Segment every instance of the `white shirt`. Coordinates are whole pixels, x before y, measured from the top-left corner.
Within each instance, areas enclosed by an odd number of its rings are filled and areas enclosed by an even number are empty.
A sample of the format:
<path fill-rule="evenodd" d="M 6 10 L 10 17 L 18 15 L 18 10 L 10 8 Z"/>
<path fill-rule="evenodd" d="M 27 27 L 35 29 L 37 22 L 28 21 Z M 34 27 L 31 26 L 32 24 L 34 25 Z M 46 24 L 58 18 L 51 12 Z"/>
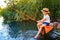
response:
<path fill-rule="evenodd" d="M 46 19 L 44 22 L 50 23 L 50 18 L 48 14 L 46 16 L 45 14 L 43 18 Z"/>

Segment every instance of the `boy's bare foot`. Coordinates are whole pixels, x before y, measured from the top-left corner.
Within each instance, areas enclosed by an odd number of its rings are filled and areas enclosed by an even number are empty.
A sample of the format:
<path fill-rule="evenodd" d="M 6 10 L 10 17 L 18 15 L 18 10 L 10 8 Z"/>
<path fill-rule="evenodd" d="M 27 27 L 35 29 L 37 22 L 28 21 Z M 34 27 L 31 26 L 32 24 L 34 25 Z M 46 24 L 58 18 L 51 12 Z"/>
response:
<path fill-rule="evenodd" d="M 33 38 L 38 38 L 40 36 L 37 35 Z"/>
<path fill-rule="evenodd" d="M 32 38 L 29 40 L 37 40 L 37 38 Z"/>

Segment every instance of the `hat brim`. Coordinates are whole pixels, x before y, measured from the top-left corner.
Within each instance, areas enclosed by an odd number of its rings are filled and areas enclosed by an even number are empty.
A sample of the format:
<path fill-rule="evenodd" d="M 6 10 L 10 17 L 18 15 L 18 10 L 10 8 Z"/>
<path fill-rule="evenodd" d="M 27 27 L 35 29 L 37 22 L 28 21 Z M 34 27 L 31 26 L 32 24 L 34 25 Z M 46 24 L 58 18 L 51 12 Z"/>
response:
<path fill-rule="evenodd" d="M 40 11 L 43 12 L 43 10 Z"/>
<path fill-rule="evenodd" d="M 50 13 L 50 11 L 46 11 L 49 13 Z M 43 10 L 40 11 L 43 12 Z"/>

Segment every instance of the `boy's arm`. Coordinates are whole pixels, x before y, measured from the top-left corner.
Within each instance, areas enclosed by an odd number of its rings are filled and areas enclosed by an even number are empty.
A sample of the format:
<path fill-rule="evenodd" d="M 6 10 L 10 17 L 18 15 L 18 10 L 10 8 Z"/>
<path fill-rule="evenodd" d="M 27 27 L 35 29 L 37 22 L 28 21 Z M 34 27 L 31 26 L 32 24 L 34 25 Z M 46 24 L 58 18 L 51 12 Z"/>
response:
<path fill-rule="evenodd" d="M 46 20 L 44 17 L 43 19 L 42 19 L 36 22 L 42 22 Z"/>
<path fill-rule="evenodd" d="M 42 22 L 43 22 L 47 19 L 44 18 L 39 21 Z"/>
<path fill-rule="evenodd" d="M 40 20 L 36 21 L 38 22 L 42 21 Z"/>

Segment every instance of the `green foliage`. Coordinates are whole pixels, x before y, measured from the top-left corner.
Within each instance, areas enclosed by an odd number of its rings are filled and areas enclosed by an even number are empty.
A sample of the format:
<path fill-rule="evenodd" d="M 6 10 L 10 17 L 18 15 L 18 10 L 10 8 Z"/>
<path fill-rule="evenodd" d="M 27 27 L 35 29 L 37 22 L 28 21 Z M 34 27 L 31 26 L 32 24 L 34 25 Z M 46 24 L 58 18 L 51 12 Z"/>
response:
<path fill-rule="evenodd" d="M 7 2 L 6 0 L 5 4 L 6 2 L 8 6 L 5 10 L 4 8 L 1 13 L 2 13 L 6 20 L 8 19 L 9 21 L 13 21 L 11 20 L 16 21 L 29 20 L 30 19 L 35 21 L 41 19 L 43 15 L 41 14 L 40 10 L 44 7 L 46 7 L 50 9 L 51 13 L 50 15 L 52 19 L 55 18 L 60 18 L 59 14 L 60 16 L 60 1 L 58 0 L 11 0 L 7 3 Z"/>
<path fill-rule="evenodd" d="M 60 19 L 60 11 L 57 11 L 55 15 L 57 16 L 55 17 Z"/>
<path fill-rule="evenodd" d="M 9 22 L 9 19 L 10 21 L 13 17 L 12 14 L 14 14 L 10 11 L 5 9 L 1 12 L 4 17 L 5 21 L 5 22 Z"/>
<path fill-rule="evenodd" d="M 37 20 L 39 15 L 40 18 L 41 16 L 40 17 L 41 12 L 40 14 L 40 8 L 41 10 L 40 5 L 42 0 L 16 0 L 18 1 L 14 0 L 9 1 L 7 4 L 8 6 L 5 10 L 4 8 L 2 12 L 1 12 L 5 18 L 6 20 L 7 18 L 10 22 L 10 20 L 13 21 L 11 20 L 19 21 L 32 19 L 30 20 Z M 6 2 L 7 2 L 7 1 L 6 0 Z"/>
<path fill-rule="evenodd" d="M 38 14 L 40 13 L 40 10 L 41 8 L 40 8 L 40 3 L 39 2 L 40 0 L 37 1 L 36 0 L 20 0 L 20 2 L 19 3 L 17 3 L 16 7 L 19 10 L 22 17 L 23 15 L 27 15 L 31 17 L 36 18 L 37 15 Z M 23 19 L 26 19 L 26 18 L 24 18 L 25 16 L 23 17 Z M 28 18 L 28 17 L 27 18 Z"/>
<path fill-rule="evenodd" d="M 59 16 L 60 14 L 58 11 L 60 11 L 60 0 L 43 0 L 42 5 L 43 8 L 46 7 L 50 9 L 50 13 L 51 19 L 52 21 L 56 21 L 56 19 L 60 18 Z"/>

